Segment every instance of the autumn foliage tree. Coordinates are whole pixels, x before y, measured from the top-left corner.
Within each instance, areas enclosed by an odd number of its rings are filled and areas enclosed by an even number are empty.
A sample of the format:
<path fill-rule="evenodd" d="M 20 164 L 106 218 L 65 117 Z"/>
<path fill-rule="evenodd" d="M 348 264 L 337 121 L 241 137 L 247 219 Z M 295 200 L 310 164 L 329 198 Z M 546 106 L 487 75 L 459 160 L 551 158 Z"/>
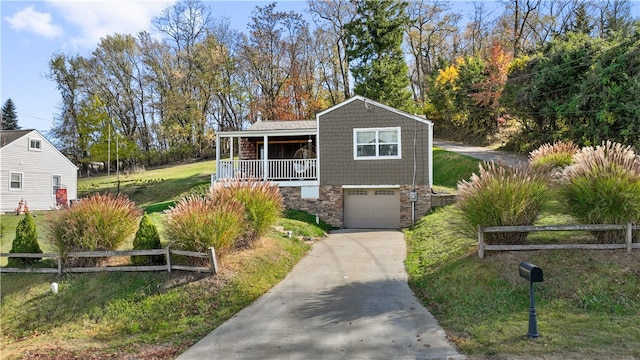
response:
<path fill-rule="evenodd" d="M 453 128 L 457 129 L 456 132 L 465 136 L 472 134 L 481 137 L 485 137 L 495 132 L 502 123 L 504 111 L 500 103 L 503 89 L 507 79 L 507 70 L 511 60 L 510 54 L 506 53 L 499 43 L 495 42 L 487 57 L 473 56 L 458 58 L 456 62 L 440 70 L 430 89 L 430 102 L 425 109 L 428 115 L 443 120 L 441 131 L 449 132 Z"/>

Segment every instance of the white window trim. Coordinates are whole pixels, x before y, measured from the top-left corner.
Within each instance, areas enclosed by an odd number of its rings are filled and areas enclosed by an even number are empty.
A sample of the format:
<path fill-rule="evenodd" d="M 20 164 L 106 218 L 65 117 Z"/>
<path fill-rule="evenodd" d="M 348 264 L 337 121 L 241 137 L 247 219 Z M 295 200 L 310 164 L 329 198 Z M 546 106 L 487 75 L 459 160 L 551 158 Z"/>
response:
<path fill-rule="evenodd" d="M 29 138 L 29 151 L 42 151 L 42 143 L 43 143 L 42 139 L 38 138 Z M 33 140 L 38 142 L 40 146 L 39 148 L 31 146 Z"/>
<path fill-rule="evenodd" d="M 53 179 L 56 177 L 59 177 L 60 179 L 60 183 L 58 184 L 58 188 L 61 188 L 62 186 L 62 175 L 54 174 L 52 174 L 51 179 L 51 183 L 52 197 L 56 198 L 56 194 L 53 190 L 54 184 L 55 184 Z"/>
<path fill-rule="evenodd" d="M 24 174 L 21 172 L 11 172 L 10 170 L 8 180 L 8 187 L 9 191 L 23 191 L 24 187 Z M 20 188 L 12 188 L 11 186 L 11 182 L 12 184 L 11 178 L 13 174 L 19 174 L 20 176 Z"/>
<path fill-rule="evenodd" d="M 383 160 L 402 159 L 401 143 L 402 145 L 401 136 L 401 127 L 386 127 L 382 128 L 353 128 L 353 156 L 354 160 Z M 378 155 L 374 156 L 358 156 L 357 149 L 358 144 L 357 141 L 357 135 L 359 132 L 372 131 L 376 131 L 376 141 L 378 138 L 378 132 L 381 131 L 392 131 L 390 130 L 396 131 L 398 136 L 398 155 L 388 156 L 382 156 Z M 376 143 L 376 153 L 379 150 L 378 145 L 380 143 Z"/>

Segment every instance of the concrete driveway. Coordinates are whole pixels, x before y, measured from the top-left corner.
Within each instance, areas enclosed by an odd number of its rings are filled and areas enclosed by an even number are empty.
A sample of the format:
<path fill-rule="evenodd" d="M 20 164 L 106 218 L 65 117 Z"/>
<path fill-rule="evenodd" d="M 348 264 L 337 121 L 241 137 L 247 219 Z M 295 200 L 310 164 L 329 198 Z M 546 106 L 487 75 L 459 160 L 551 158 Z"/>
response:
<path fill-rule="evenodd" d="M 447 340 L 444 332 L 430 313 L 416 299 L 408 286 L 404 262 L 406 251 L 403 233 L 396 231 L 358 231 L 340 230 L 333 233 L 313 246 L 312 250 L 292 271 L 284 280 L 251 305 L 223 324 L 180 356 L 178 360 L 230 359 L 464 359 Z"/>

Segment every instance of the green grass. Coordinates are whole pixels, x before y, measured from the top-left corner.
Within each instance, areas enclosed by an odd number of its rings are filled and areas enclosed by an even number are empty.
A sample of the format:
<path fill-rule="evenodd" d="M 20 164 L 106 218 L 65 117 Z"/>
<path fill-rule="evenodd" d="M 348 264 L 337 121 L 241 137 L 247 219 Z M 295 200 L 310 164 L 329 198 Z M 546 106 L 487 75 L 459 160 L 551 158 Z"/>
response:
<path fill-rule="evenodd" d="M 88 358 L 88 355 L 109 358 L 118 354 L 130 352 L 137 355 L 143 352 L 159 356 L 154 358 L 173 358 L 253 301 L 281 280 L 308 250 L 310 246 L 299 240 L 287 238 L 280 233 L 272 232 L 259 245 L 251 249 L 233 253 L 223 260 L 221 273 L 215 276 L 186 273 L 121 273 L 71 274 L 61 276 L 32 274 L 1 274 L 2 293 L 1 302 L 3 311 L 0 316 L 3 327 L 1 342 L 4 359 L 13 359 L 28 350 L 38 353 L 72 354 L 78 358 Z M 52 295 L 49 284 L 57 280 L 60 290 L 59 295 Z"/>
<path fill-rule="evenodd" d="M 199 185 L 210 183 L 210 175 L 215 172 L 215 161 L 204 161 L 138 172 L 131 174 L 120 174 L 120 192 L 125 194 L 139 206 L 151 207 L 152 211 L 156 211 L 169 202 L 175 200 L 182 194 L 187 192 L 192 188 Z M 115 173 L 109 177 L 105 176 L 78 178 L 78 195 L 83 196 L 95 192 L 117 192 L 117 177 Z"/>
<path fill-rule="evenodd" d="M 478 172 L 478 166 L 482 161 L 474 158 L 447 151 L 440 148 L 433 147 L 433 182 L 438 192 L 438 187 L 455 191 L 458 180 L 468 180 L 472 174 Z"/>
<path fill-rule="evenodd" d="M 169 359 L 175 357 L 281 280 L 308 250 L 309 245 L 295 238 L 290 239 L 277 232 L 270 232 L 264 239 L 251 249 L 231 253 L 221 261 L 222 272 L 214 277 L 183 272 L 165 273 L 110 273 L 51 275 L 37 274 L 0 274 L 2 335 L 0 339 L 3 359 L 17 358 L 29 351 L 40 359 L 55 356 L 59 358 L 109 358 L 129 353 L 141 358 Z M 203 184 L 207 184 L 214 169 L 214 162 L 202 162 L 148 171 L 121 177 L 121 192 L 126 194 L 147 212 L 158 229 L 163 243 L 168 243 L 163 211 L 174 204 L 176 198 Z M 281 223 L 292 224 L 298 233 L 322 236 L 324 232 L 322 225 L 317 226 L 313 215 L 288 211 L 292 219 L 282 219 Z M 98 191 L 115 191 L 115 178 L 113 174 L 108 185 L 105 176 L 80 180 L 80 194 Z M 5 226 L 0 245 L 3 252 L 9 252 L 20 216 L 2 215 L 0 219 Z M 40 244 L 44 252 L 54 251 L 45 240 L 44 213 L 36 213 Z M 50 290 L 50 284 L 55 281 L 60 284 L 60 293 L 55 297 Z M 131 241 L 127 241 L 120 249 L 131 249 Z"/>
<path fill-rule="evenodd" d="M 301 211 L 286 209 L 283 219 L 282 217 L 278 224 L 284 228 L 284 230 L 292 231 L 292 236 L 302 236 L 308 238 L 319 238 L 324 236 L 328 232 L 333 229 L 332 226 L 319 219 L 319 224 L 316 224 L 315 215 Z M 307 226 L 310 224 L 314 226 Z"/>
<path fill-rule="evenodd" d="M 544 356 L 583 358 L 615 358 L 640 356 L 640 275 L 640 252 L 627 253 L 623 250 L 609 251 L 570 251 L 564 250 L 542 251 L 492 252 L 482 260 L 477 257 L 476 239 L 467 238 L 452 231 L 450 225 L 456 216 L 450 207 L 430 213 L 406 233 L 408 244 L 407 267 L 411 287 L 419 298 L 430 310 L 465 354 L 480 357 L 500 354 L 501 358 Z M 522 261 L 529 261 L 543 268 L 545 281 L 535 286 L 540 338 L 534 341 L 524 340 L 528 327 L 528 282 L 518 277 L 518 264 Z M 557 234 L 562 242 L 571 242 L 571 234 Z"/>

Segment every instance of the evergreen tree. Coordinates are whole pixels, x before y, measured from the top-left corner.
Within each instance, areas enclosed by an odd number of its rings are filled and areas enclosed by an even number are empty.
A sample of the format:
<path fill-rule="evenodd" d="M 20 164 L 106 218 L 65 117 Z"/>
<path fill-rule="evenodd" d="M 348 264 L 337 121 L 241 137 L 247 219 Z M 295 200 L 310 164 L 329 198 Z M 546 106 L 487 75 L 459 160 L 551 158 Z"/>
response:
<path fill-rule="evenodd" d="M 587 5 L 583 3 L 578 5 L 574 13 L 574 17 L 572 22 L 567 25 L 566 32 L 574 32 L 583 33 L 589 35 L 593 32 L 594 26 L 592 23 L 593 19 L 589 15 L 586 6 Z"/>
<path fill-rule="evenodd" d="M 37 230 L 35 222 L 29 212 L 26 212 L 24 217 L 21 219 L 16 228 L 16 235 L 9 253 L 42 253 L 37 240 L 38 236 Z M 9 267 L 19 267 L 32 264 L 42 259 L 40 258 L 9 258 L 8 263 Z"/>
<path fill-rule="evenodd" d="M 159 234 L 157 229 L 147 214 L 144 214 L 141 220 L 133 242 L 133 250 L 141 250 L 160 249 L 162 248 Z M 143 256 L 132 256 L 131 258 L 133 265 L 159 265 L 164 264 L 164 255 L 155 255 L 147 256 L 141 255 Z"/>
<path fill-rule="evenodd" d="M 17 130 L 21 128 L 18 126 L 17 119 L 16 108 L 11 98 L 7 99 L 2 108 L 2 130 Z"/>
<path fill-rule="evenodd" d="M 392 0 L 358 0 L 356 7 L 356 18 L 345 26 L 348 36 L 348 46 L 347 53 L 355 83 L 354 89 L 355 93 L 403 110 L 409 111 L 411 107 L 410 81 L 407 66 L 402 48 L 404 30 L 408 20 L 405 10 L 407 6 L 407 2 Z"/>

